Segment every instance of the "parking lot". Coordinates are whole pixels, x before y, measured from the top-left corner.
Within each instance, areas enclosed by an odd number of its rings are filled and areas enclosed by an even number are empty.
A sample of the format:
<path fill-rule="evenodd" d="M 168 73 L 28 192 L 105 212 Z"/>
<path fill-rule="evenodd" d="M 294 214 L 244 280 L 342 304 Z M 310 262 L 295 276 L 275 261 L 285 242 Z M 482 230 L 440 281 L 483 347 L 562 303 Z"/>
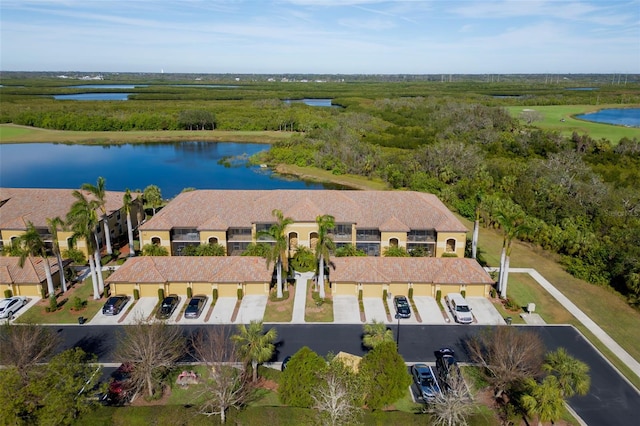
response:
<path fill-rule="evenodd" d="M 456 324 L 450 311 L 445 307 L 444 313 L 440 308 L 435 298 L 421 296 L 412 298 L 420 318 L 420 322 L 413 311 L 411 317 L 399 319 L 402 324 Z M 482 325 L 489 325 L 504 324 L 504 320 L 489 299 L 481 297 L 469 297 L 467 301 L 472 309 L 474 320 L 473 324 Z M 388 318 L 382 298 L 373 297 L 369 298 L 365 297 L 363 300 L 366 322 L 379 321 L 389 324 L 397 323 L 393 299 L 386 300 L 391 319 Z M 334 323 L 360 323 L 359 306 L 357 298 L 353 296 L 334 296 Z"/>

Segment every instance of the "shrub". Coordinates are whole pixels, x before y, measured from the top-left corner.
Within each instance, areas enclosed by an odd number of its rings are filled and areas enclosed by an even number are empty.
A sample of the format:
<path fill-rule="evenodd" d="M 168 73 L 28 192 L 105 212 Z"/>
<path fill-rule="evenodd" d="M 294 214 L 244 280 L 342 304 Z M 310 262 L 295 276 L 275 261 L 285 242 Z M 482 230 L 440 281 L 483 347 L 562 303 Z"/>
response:
<path fill-rule="evenodd" d="M 461 293 L 461 295 L 463 298 L 466 297 L 466 290 L 462 290 Z"/>
<path fill-rule="evenodd" d="M 456 253 L 442 253 L 442 256 L 440 257 L 447 258 L 456 258 L 458 257 Z"/>
<path fill-rule="evenodd" d="M 497 294 L 497 292 L 495 288 L 491 288 L 490 291 L 490 297 L 492 298 L 496 298 Z"/>
<path fill-rule="evenodd" d="M 361 288 L 358 292 L 358 300 L 361 301 L 363 300 L 363 291 Z"/>
<path fill-rule="evenodd" d="M 41 298 L 44 299 L 46 298 L 47 294 L 47 289 L 43 286 L 40 287 Z"/>
<path fill-rule="evenodd" d="M 187 287 L 187 298 L 189 298 L 189 300 L 192 296 L 192 289 L 191 287 Z"/>
<path fill-rule="evenodd" d="M 383 297 L 383 303 L 388 297 L 388 292 L 385 288 L 383 291 L 382 299 Z"/>
<path fill-rule="evenodd" d="M 296 253 L 290 263 L 292 268 L 296 271 L 301 272 L 306 272 L 315 270 L 316 266 L 316 259 L 314 253 L 309 249 L 303 246 L 299 246 Z"/>
<path fill-rule="evenodd" d="M 504 304 L 505 308 L 511 311 L 517 311 L 521 309 L 521 306 L 512 298 L 506 298 Z"/>
<path fill-rule="evenodd" d="M 73 248 L 67 250 L 63 250 L 62 254 L 63 258 L 70 259 L 73 261 L 73 264 L 78 265 L 83 265 L 87 263 L 87 260 L 83 252 L 77 249 Z"/>
<path fill-rule="evenodd" d="M 57 300 L 55 296 L 49 298 L 49 311 L 51 312 L 55 312 L 58 308 Z"/>
<path fill-rule="evenodd" d="M 281 402 L 288 405 L 300 407 L 311 407 L 314 401 L 311 395 L 315 392 L 320 384 L 320 380 L 318 373 L 322 372 L 326 367 L 326 361 L 316 353 L 309 348 L 305 346 L 293 355 L 287 364 L 287 368 L 281 374 L 278 392 Z"/>
<path fill-rule="evenodd" d="M 409 287 L 408 293 L 408 297 L 409 299 L 413 299 L 413 290 L 414 290 L 412 286 L 410 289 Z"/>
<path fill-rule="evenodd" d="M 218 299 L 218 289 L 216 288 L 214 288 L 212 292 L 212 298 L 214 302 Z"/>
<path fill-rule="evenodd" d="M 158 289 L 158 298 L 161 302 L 163 300 L 165 296 L 164 289 Z"/>
<path fill-rule="evenodd" d="M 4 292 L 4 296 L 5 298 L 9 298 L 12 297 L 12 291 L 10 289 L 6 289 Z"/>
<path fill-rule="evenodd" d="M 76 296 L 73 299 L 73 310 L 78 311 L 83 309 L 86 305 L 86 301 L 83 301 L 80 297 Z"/>
<path fill-rule="evenodd" d="M 134 300 L 139 300 L 140 296 L 139 291 L 138 289 L 134 289 L 133 294 Z"/>
<path fill-rule="evenodd" d="M 442 294 L 441 290 L 437 290 L 436 295 L 436 299 L 440 304 L 441 300 Z"/>
<path fill-rule="evenodd" d="M 237 296 L 238 300 L 242 300 L 243 296 L 243 292 L 242 288 L 238 288 L 237 291 Z"/>

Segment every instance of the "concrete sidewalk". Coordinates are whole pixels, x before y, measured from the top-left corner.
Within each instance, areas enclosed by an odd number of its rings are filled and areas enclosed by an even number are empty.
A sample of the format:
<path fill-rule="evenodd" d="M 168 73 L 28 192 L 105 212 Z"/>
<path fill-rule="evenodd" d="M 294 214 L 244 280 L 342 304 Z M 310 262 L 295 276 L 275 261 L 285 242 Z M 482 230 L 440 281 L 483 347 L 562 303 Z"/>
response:
<path fill-rule="evenodd" d="M 616 342 L 599 326 L 587 315 L 533 268 L 509 268 L 509 273 L 527 273 L 585 326 L 592 333 L 617 357 L 630 369 L 640 378 L 640 363 L 636 360 Z M 498 268 L 484 268 L 489 272 L 498 270 Z"/>
<path fill-rule="evenodd" d="M 305 312 L 307 289 L 308 280 L 312 279 L 314 275 L 313 271 L 312 272 L 296 273 L 295 295 L 294 300 L 293 313 L 291 323 L 297 324 L 301 324 L 305 322 Z"/>

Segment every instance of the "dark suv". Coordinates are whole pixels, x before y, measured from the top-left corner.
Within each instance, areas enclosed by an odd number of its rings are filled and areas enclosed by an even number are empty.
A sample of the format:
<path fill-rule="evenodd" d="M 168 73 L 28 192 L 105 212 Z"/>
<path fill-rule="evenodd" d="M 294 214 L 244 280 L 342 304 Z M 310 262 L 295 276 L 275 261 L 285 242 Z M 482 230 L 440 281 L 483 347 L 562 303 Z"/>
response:
<path fill-rule="evenodd" d="M 129 300 L 128 296 L 124 295 L 115 295 L 117 296 L 112 296 L 107 300 L 103 306 L 102 311 L 103 315 L 115 315 L 119 314 L 128 301 Z"/>
<path fill-rule="evenodd" d="M 405 296 L 394 296 L 394 303 L 396 314 L 396 318 L 411 318 L 411 313 L 409 303 Z"/>
<path fill-rule="evenodd" d="M 163 299 L 162 303 L 158 309 L 156 316 L 159 319 L 167 319 L 172 315 L 176 308 L 180 300 L 179 296 L 175 295 L 176 294 L 171 294 Z"/>
<path fill-rule="evenodd" d="M 451 391 L 450 378 L 453 375 L 461 375 L 455 356 L 454 350 L 446 347 L 435 352 L 436 360 L 436 368 L 438 379 L 441 384 L 444 391 Z"/>

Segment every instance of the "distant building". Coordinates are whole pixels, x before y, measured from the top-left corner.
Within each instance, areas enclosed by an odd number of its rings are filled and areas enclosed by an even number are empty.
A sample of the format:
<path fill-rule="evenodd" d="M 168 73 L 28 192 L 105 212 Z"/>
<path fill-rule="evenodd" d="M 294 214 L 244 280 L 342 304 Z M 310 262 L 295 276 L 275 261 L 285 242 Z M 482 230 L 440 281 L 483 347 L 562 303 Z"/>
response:
<path fill-rule="evenodd" d="M 285 229 L 289 257 L 294 255 L 298 246 L 314 249 L 318 235 L 317 217 L 326 214 L 334 216 L 336 224 L 331 236 L 338 247 L 350 244 L 372 256 L 381 256 L 387 247 L 402 247 L 409 251 L 419 249 L 433 257 L 451 256 L 464 257 L 467 229 L 434 194 L 406 191 L 280 190 L 197 190 L 180 194 L 159 212 L 140 227 L 141 243 L 164 246 L 172 256 L 181 255 L 187 246 L 214 243 L 224 246 L 228 255 L 241 255 L 251 243 L 263 242 L 272 243 L 267 239 L 259 236 L 261 231 L 267 231 L 276 221 L 272 213 L 275 208 L 295 222 Z"/>

